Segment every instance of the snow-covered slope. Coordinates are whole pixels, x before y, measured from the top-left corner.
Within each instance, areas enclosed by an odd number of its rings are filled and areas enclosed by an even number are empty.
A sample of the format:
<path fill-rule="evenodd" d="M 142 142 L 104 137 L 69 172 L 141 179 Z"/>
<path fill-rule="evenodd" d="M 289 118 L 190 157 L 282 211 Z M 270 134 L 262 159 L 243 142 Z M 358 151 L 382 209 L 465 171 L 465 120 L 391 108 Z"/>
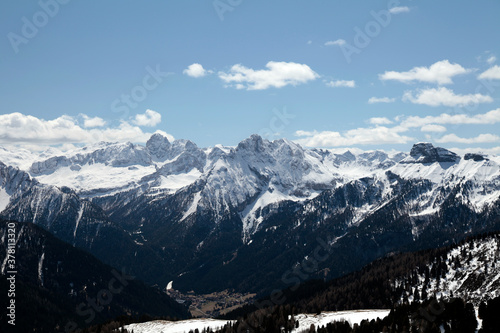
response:
<path fill-rule="evenodd" d="M 499 199 L 500 181 L 500 158 L 496 156 L 488 156 L 480 154 L 466 154 L 463 159 L 450 151 L 440 148 L 435 148 L 429 144 L 417 144 L 413 148 L 409 156 L 389 170 L 405 179 L 425 179 L 431 181 L 434 189 L 427 194 L 419 206 L 426 207 L 415 214 L 424 214 L 434 211 L 439 208 L 439 199 L 445 190 L 460 186 L 460 192 L 455 195 L 464 203 L 479 211 Z"/>
<path fill-rule="evenodd" d="M 382 319 L 388 315 L 391 310 L 357 310 L 353 311 L 323 312 L 320 314 L 297 314 L 294 319 L 299 321 L 299 326 L 291 332 L 301 332 L 310 328 L 312 324 L 316 327 L 326 326 L 326 324 L 337 321 L 348 321 L 352 327 L 355 324 L 359 324 L 364 320 L 375 320 L 378 318 Z M 196 329 L 201 332 L 204 328 L 210 328 L 214 330 L 222 328 L 228 321 L 212 319 L 193 319 L 173 322 L 171 321 L 152 321 L 143 323 L 126 325 L 124 328 L 135 333 L 187 333 Z"/>
<path fill-rule="evenodd" d="M 355 324 L 360 324 L 364 320 L 372 321 L 378 318 L 383 319 L 389 314 L 390 310 L 355 310 L 351 311 L 323 312 L 319 314 L 298 314 L 294 319 L 299 321 L 299 327 L 293 330 L 292 332 L 302 332 L 308 330 L 313 325 L 318 328 L 332 322 L 337 322 L 348 321 L 351 327 Z"/>
<path fill-rule="evenodd" d="M 101 143 L 68 152 L 64 155 L 56 156 L 33 163 L 28 171 L 42 183 L 59 186 L 67 186 L 79 191 L 89 191 L 101 189 L 121 189 L 134 184 L 143 177 L 156 171 L 146 148 L 128 143 Z"/>
<path fill-rule="evenodd" d="M 69 188 L 64 186 L 43 185 L 27 173 L 15 167 L 7 166 L 0 162 L 0 198 L 1 218 L 35 223 L 54 231 L 59 232 L 59 236 L 69 241 L 76 240 L 78 231 L 88 241 L 89 232 L 95 234 L 102 224 L 107 224 L 107 218 L 100 208 L 81 198 Z"/>
<path fill-rule="evenodd" d="M 205 328 L 209 328 L 215 331 L 216 330 L 223 327 L 228 321 L 207 318 L 209 319 L 196 319 L 177 321 L 169 321 L 159 320 L 135 324 L 131 324 L 124 326 L 127 331 L 137 333 L 187 333 L 192 330 L 193 332 L 197 329 L 201 332 Z"/>
<path fill-rule="evenodd" d="M 11 202 L 11 198 L 17 193 L 21 192 L 25 190 L 37 182 L 33 182 L 27 173 L 22 171 L 15 167 L 5 165 L 4 163 L 0 162 L 0 212 L 6 209 Z"/>
<path fill-rule="evenodd" d="M 16 323 L 15 330 L 2 325 L 1 332 L 29 332 L 33 330 L 47 332 L 63 332 L 62 328 L 72 322 L 76 322 L 81 330 L 89 324 L 84 322 L 81 312 L 75 309 L 105 290 L 110 295 L 109 288 L 120 292 L 119 297 L 115 297 L 109 307 L 102 307 L 95 314 L 94 322 L 105 322 L 124 315 L 135 316 L 147 314 L 151 316 L 169 316 L 173 318 L 190 318 L 186 308 L 155 288 L 150 288 L 119 269 L 115 270 L 84 251 L 78 249 L 67 243 L 60 240 L 41 228 L 29 223 L 9 223 L 0 219 L 0 248 L 5 249 L 0 252 L 0 278 L 5 281 L 7 275 L 15 270 L 16 292 L 16 304 L 19 309 L 31 309 L 29 315 L 24 315 Z M 15 229 L 16 249 L 15 257 L 17 261 L 14 270 L 12 266 L 13 255 L 6 252 L 13 227 Z M 66 326 L 69 331 L 82 331 L 74 325 Z M 110 285 L 115 282 L 115 289 Z M 116 291 L 113 296 L 118 296 Z"/>
<path fill-rule="evenodd" d="M 395 289 L 401 288 L 406 289 L 402 294 L 401 300 L 415 301 L 427 299 L 431 297 L 446 298 L 459 297 L 477 306 L 482 302 L 500 296 L 500 238 L 498 234 L 468 241 L 454 247 L 444 255 L 436 258 L 427 266 L 416 270 L 406 277 L 396 280 L 393 284 Z"/>

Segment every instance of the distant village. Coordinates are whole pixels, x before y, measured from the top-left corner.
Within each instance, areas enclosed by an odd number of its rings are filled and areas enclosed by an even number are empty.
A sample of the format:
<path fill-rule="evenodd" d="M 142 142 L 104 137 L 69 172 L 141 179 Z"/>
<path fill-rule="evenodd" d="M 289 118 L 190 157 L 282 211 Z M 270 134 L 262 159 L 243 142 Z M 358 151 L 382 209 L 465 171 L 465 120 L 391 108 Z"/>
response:
<path fill-rule="evenodd" d="M 165 289 L 165 292 L 179 303 L 188 306 L 192 316 L 196 318 L 213 318 L 227 313 L 253 301 L 256 295 L 248 293 L 244 294 L 226 290 L 207 294 L 198 295 L 191 291 L 185 294 L 174 289 L 171 281 Z"/>

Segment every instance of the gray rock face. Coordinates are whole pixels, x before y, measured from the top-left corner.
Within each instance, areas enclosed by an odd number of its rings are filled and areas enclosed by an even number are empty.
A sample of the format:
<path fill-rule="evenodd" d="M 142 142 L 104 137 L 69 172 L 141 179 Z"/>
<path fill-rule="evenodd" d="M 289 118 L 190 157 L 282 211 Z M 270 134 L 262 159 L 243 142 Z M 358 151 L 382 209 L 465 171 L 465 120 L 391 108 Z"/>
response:
<path fill-rule="evenodd" d="M 484 160 L 488 160 L 484 155 L 476 153 L 468 153 L 464 155 L 464 159 L 467 160 L 471 160 L 471 159 L 476 162 L 482 161 Z"/>
<path fill-rule="evenodd" d="M 171 147 L 171 144 L 168 139 L 164 136 L 158 133 L 154 133 L 151 137 L 147 142 L 146 147 L 150 154 L 155 157 L 159 159 L 162 159 L 166 157 Z"/>
<path fill-rule="evenodd" d="M 410 157 L 402 161 L 404 163 L 427 163 L 444 162 L 455 163 L 459 162 L 461 158 L 455 153 L 443 148 L 439 147 L 435 147 L 430 143 L 416 143 L 412 148 L 410 152 Z"/>

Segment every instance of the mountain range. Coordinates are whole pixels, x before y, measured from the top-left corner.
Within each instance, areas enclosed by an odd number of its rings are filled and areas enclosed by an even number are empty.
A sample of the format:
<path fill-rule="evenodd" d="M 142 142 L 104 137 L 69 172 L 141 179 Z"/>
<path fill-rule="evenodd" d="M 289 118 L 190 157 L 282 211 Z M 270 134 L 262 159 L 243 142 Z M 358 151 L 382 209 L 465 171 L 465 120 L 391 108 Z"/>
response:
<path fill-rule="evenodd" d="M 233 147 L 200 148 L 188 140 L 170 141 L 158 132 L 143 145 L 128 143 L 99 143 L 63 152 L 54 149 L 40 153 L 0 148 L 0 218 L 33 223 L 47 230 L 57 237 L 91 253 L 103 261 L 116 267 L 126 267 L 139 278 L 149 284 L 164 287 L 172 280 L 177 290 L 207 292 L 226 289 L 267 293 L 276 288 L 285 288 L 311 278 L 331 279 L 360 268 L 375 259 L 396 251 L 416 250 L 450 244 L 467 236 L 500 229 L 500 156 L 470 153 L 463 156 L 428 143 L 416 143 L 409 153 L 399 153 L 346 151 L 342 153 L 324 149 L 306 149 L 287 139 L 269 141 L 255 134 Z"/>

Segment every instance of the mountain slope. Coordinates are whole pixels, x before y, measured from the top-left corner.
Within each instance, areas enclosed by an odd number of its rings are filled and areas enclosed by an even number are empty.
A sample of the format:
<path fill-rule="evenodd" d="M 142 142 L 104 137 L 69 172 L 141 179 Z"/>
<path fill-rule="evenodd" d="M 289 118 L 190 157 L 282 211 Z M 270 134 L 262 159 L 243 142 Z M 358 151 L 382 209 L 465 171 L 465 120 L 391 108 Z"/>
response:
<path fill-rule="evenodd" d="M 432 299 L 452 303 L 456 298 L 474 304 L 476 308 L 493 300 L 499 300 L 500 286 L 500 266 L 498 262 L 500 254 L 500 232 L 473 237 L 450 246 L 422 251 L 393 254 L 373 262 L 358 271 L 327 282 L 320 280 L 311 280 L 261 299 L 253 304 L 237 310 L 224 316 L 225 319 L 249 318 L 254 314 L 277 311 L 276 306 L 292 309 L 297 313 L 317 313 L 325 311 L 338 311 L 364 309 L 396 309 L 414 302 L 427 305 Z M 419 306 L 412 305 L 413 310 Z"/>
<path fill-rule="evenodd" d="M 500 296 L 500 234 L 490 236 L 473 239 L 462 243 L 452 248 L 445 253 L 437 256 L 423 268 L 416 269 L 400 279 L 394 279 L 393 284 L 396 291 L 400 293 L 401 302 L 425 299 L 432 296 L 439 297 L 459 297 L 477 306 L 481 303 Z"/>
<path fill-rule="evenodd" d="M 16 302 L 17 314 L 15 327 L 21 331 L 31 331 L 34 327 L 40 332 L 64 331 L 65 327 L 83 327 L 123 315 L 135 316 L 144 314 L 182 318 L 189 317 L 186 309 L 160 291 L 146 286 L 135 278 L 119 270 L 106 265 L 87 253 L 57 239 L 47 232 L 32 224 L 1 221 L 0 222 L 0 245 L 7 247 L 7 225 L 14 226 L 17 244 L 15 256 Z M 8 284 L 6 278 L 12 275 L 7 273 L 15 269 L 8 268 L 6 253 L 2 252 L 0 256 L 1 289 L 3 294 L 7 295 Z M 1 324 L 6 325 L 6 313 L 2 312 Z M 8 301 L 4 296 L 1 302 Z"/>
<path fill-rule="evenodd" d="M 134 275 L 138 271 L 143 272 L 143 276 L 152 275 L 162 277 L 165 271 L 158 268 L 163 260 L 148 246 L 138 246 L 132 236 L 118 224 L 111 221 L 102 208 L 83 198 L 73 190 L 65 186 L 60 187 L 40 183 L 26 172 L 10 166 L 0 163 L 0 194 L 4 193 L 4 209 L 0 214 L 0 218 L 33 223 L 47 230 L 60 239 L 90 252 L 106 263 L 126 267 L 133 266 Z M 164 280 L 168 280 L 171 276 L 167 276 Z"/>

